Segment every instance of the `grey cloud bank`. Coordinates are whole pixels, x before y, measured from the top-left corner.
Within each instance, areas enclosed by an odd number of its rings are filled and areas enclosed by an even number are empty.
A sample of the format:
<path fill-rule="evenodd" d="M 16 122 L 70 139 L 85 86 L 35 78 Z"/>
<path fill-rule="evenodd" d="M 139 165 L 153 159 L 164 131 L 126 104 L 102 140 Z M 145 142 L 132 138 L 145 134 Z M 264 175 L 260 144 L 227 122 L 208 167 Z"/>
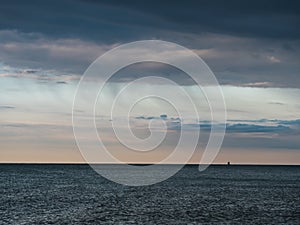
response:
<path fill-rule="evenodd" d="M 216 75 L 221 84 L 238 86 L 257 87 L 285 87 L 300 88 L 299 70 L 300 46 L 300 23 L 299 2 L 291 1 L 287 4 L 282 1 L 253 1 L 249 2 L 231 1 L 226 3 L 219 1 L 157 2 L 141 3 L 134 1 L 70 1 L 66 0 L 62 1 L 41 2 L 32 1 L 2 1 L 0 9 L 0 61 L 12 67 L 35 68 L 46 70 L 56 70 L 62 74 L 67 73 L 81 75 L 88 65 L 100 55 L 113 47 L 126 42 L 144 39 L 161 39 L 181 44 L 193 50 L 205 60 Z M 114 81 L 122 82 L 137 78 L 129 73 L 124 75 L 122 79 Z M 182 85 L 191 85 L 190 81 L 186 79 L 178 79 Z M 177 73 L 168 74 L 176 79 Z M 161 74 L 166 73 L 162 69 Z"/>

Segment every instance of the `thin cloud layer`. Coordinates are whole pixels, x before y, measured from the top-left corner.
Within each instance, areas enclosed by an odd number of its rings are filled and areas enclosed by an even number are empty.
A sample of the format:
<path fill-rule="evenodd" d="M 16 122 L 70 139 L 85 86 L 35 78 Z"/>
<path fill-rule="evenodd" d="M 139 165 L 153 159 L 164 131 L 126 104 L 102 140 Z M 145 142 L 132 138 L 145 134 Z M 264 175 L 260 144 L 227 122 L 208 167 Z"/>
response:
<path fill-rule="evenodd" d="M 226 132 L 233 133 L 265 133 L 284 134 L 300 132 L 300 119 L 294 120 L 261 119 L 257 120 L 229 120 L 226 124 Z M 202 121 L 194 123 L 190 122 L 191 121 L 186 122 L 179 118 L 168 118 L 166 114 L 165 117 L 159 116 L 138 116 L 133 119 L 148 121 L 146 120 L 163 120 L 167 122 L 168 128 L 172 130 L 189 129 L 193 130 L 194 129 L 200 129 L 204 131 L 210 131 L 212 126 L 209 121 Z"/>

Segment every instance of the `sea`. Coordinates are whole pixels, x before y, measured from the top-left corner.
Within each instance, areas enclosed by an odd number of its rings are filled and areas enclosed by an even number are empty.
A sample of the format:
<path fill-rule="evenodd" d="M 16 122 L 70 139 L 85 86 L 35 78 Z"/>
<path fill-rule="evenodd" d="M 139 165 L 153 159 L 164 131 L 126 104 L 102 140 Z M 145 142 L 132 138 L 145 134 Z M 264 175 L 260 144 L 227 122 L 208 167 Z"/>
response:
<path fill-rule="evenodd" d="M 0 224 L 300 224 L 300 166 L 296 166 L 212 165 L 203 172 L 199 172 L 197 165 L 187 165 L 172 177 L 162 182 L 148 186 L 141 186 L 135 187 L 118 184 L 104 178 L 94 171 L 89 165 L 64 164 L 0 164 Z M 110 165 L 118 171 L 118 165 Z"/>

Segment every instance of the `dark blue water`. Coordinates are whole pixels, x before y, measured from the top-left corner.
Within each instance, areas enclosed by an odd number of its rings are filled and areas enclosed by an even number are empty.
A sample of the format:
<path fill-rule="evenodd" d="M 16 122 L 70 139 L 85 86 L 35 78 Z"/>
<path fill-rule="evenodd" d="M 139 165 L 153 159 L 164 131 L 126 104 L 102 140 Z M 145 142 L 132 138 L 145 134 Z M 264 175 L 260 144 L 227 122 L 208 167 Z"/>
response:
<path fill-rule="evenodd" d="M 172 178 L 161 183 L 150 186 L 138 187 L 130 187 L 116 184 L 103 178 L 86 165 L 0 165 L 0 224 L 200 224 L 287 224 L 300 224 L 300 166 L 212 166 L 204 172 L 199 173 L 196 166 L 187 166 Z"/>

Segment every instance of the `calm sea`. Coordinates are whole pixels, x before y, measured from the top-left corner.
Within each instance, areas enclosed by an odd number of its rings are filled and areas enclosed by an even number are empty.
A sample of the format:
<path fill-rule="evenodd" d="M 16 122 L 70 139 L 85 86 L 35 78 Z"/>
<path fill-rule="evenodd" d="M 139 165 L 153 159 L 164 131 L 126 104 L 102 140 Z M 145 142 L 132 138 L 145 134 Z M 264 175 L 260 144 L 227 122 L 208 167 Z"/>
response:
<path fill-rule="evenodd" d="M 86 165 L 23 165 L 1 164 L 0 169 L 0 224 L 226 224 L 300 224 L 300 166 L 210 166 L 205 172 L 199 173 L 196 166 L 186 166 L 178 173 L 170 179 L 155 185 L 139 187 L 130 187 L 116 184 L 103 178 Z"/>

